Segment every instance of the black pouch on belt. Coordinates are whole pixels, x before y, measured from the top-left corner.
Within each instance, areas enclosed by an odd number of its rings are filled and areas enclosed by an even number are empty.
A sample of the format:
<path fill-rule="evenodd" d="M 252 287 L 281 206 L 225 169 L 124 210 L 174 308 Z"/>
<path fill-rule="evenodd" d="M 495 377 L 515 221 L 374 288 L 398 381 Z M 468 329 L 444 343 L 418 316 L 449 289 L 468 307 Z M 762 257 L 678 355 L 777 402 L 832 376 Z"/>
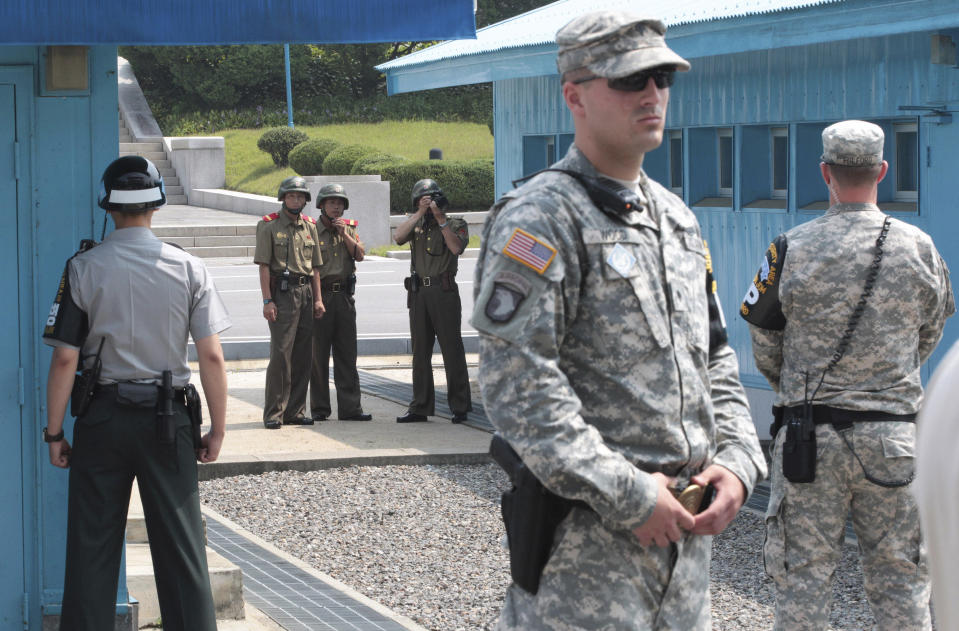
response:
<path fill-rule="evenodd" d="M 786 434 L 783 446 L 783 458 L 782 465 L 784 477 L 792 483 L 807 483 L 815 481 L 816 457 L 816 439 L 812 405 L 806 404 L 798 407 L 786 409 L 784 415 L 784 424 L 786 428 Z"/>

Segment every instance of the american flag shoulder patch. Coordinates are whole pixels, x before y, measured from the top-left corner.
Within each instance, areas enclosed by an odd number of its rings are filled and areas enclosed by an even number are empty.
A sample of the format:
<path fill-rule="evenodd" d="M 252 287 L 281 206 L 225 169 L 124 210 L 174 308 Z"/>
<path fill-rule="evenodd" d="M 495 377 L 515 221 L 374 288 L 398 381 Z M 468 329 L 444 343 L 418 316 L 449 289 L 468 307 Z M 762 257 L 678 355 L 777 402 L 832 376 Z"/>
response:
<path fill-rule="evenodd" d="M 538 239 L 529 233 L 519 228 L 516 228 L 502 251 L 505 255 L 542 274 L 547 270 L 556 254 L 557 250 L 548 244 Z"/>

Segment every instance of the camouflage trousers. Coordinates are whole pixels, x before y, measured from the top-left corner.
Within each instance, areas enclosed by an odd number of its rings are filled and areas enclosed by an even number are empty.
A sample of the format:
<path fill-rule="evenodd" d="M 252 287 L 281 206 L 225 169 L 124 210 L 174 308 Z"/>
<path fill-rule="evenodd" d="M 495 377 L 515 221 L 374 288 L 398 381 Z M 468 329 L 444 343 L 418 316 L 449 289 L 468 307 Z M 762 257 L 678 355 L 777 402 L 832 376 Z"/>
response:
<path fill-rule="evenodd" d="M 661 630 L 694 631 L 710 629 L 709 571 L 712 537 L 687 535 L 683 540 L 666 548 L 651 546 L 644 549 L 631 532 L 608 530 L 594 512 L 575 508 L 557 530 L 553 552 L 544 570 L 537 595 L 532 595 L 513 583 L 510 587 L 496 628 L 500 631 L 571 631 L 575 630 L 642 631 Z"/>
<path fill-rule="evenodd" d="M 777 585 L 775 630 L 821 630 L 828 627 L 833 574 L 840 559 L 847 515 L 851 516 L 858 543 L 866 594 L 879 630 L 916 631 L 931 629 L 930 608 L 930 585 L 917 507 L 908 485 L 889 489 L 869 481 L 841 435 L 830 425 L 816 425 L 817 455 L 815 482 L 794 484 L 784 479 L 782 472 L 782 447 L 786 431 L 780 430 L 775 440 L 772 461 L 770 499 L 766 515 L 765 570 Z M 914 469 L 915 424 L 901 422 L 857 423 L 843 433 L 871 476 L 884 481 L 907 480 Z"/>

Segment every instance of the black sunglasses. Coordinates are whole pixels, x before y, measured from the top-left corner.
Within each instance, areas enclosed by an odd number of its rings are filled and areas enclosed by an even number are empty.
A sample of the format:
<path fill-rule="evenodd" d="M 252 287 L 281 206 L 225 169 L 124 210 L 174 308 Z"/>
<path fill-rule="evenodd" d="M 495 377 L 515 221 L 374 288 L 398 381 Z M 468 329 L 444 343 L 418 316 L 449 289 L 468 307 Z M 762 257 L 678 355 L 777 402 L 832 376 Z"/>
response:
<path fill-rule="evenodd" d="M 658 89 L 663 89 L 673 85 L 676 69 L 670 66 L 643 70 L 621 78 L 607 78 L 608 88 L 615 90 L 632 92 L 644 90 L 651 78 Z M 595 75 L 573 80 L 573 84 L 581 84 L 601 77 Z"/>

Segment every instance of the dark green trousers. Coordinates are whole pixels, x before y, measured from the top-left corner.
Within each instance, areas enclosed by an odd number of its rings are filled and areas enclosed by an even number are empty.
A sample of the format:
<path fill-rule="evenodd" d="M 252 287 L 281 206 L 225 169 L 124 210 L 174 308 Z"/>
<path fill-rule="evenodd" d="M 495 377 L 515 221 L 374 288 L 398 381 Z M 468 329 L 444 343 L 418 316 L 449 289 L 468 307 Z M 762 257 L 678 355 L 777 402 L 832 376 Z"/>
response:
<path fill-rule="evenodd" d="M 345 418 L 363 413 L 360 398 L 360 387 L 357 369 L 357 340 L 355 301 L 346 291 L 336 292 L 324 290 L 322 294 L 326 312 L 322 318 L 313 322 L 313 349 L 310 394 L 311 413 L 314 418 L 331 416 L 329 384 L 329 360 L 332 353 L 338 417 Z"/>
<path fill-rule="evenodd" d="M 439 342 L 447 378 L 447 394 L 450 411 L 455 414 L 468 412 L 472 409 L 469 379 L 461 333 L 461 304 L 458 289 L 455 285 L 450 291 L 445 291 L 437 284 L 421 288 L 411 296 L 409 313 L 413 359 L 413 399 L 408 408 L 410 412 L 429 416 L 435 413 L 435 397 L 432 367 L 432 358 L 434 343 Z"/>
<path fill-rule="evenodd" d="M 75 422 L 69 482 L 66 568 L 60 631 L 102 631 L 114 628 L 117 590 L 127 515 L 133 480 L 137 480 L 149 537 L 164 631 L 216 631 L 216 621 L 206 558 L 197 483 L 197 467 L 189 418 L 182 403 L 175 403 L 176 438 L 174 447 L 158 444 L 155 408 L 133 408 L 118 403 L 114 396 L 97 396 L 85 416 Z"/>
<path fill-rule="evenodd" d="M 264 420 L 291 421 L 305 416 L 306 400 L 310 378 L 312 349 L 311 344 L 313 321 L 313 304 L 312 287 L 308 284 L 298 286 L 291 286 L 288 291 L 275 291 L 273 295 L 278 314 L 277 321 L 268 323 L 271 334 L 270 355 L 265 384 Z"/>

